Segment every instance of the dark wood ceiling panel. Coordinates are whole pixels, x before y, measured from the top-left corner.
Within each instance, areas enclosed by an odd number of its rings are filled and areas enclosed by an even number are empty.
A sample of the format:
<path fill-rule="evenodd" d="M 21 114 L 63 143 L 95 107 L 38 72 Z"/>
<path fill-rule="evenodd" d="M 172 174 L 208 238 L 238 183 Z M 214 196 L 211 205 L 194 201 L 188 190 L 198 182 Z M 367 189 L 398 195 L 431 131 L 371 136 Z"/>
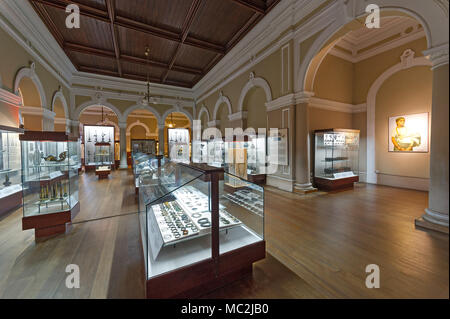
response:
<path fill-rule="evenodd" d="M 128 17 L 134 20 L 160 28 L 167 29 L 177 33 L 181 32 L 182 26 L 185 18 L 189 10 L 192 0 L 154 0 L 150 1 L 140 0 L 116 0 L 116 12 L 118 16 Z"/>
<path fill-rule="evenodd" d="M 152 36 L 148 34 L 129 29 L 118 27 L 118 35 L 120 48 L 122 54 L 143 58 L 145 59 L 145 47 L 149 45 L 150 51 L 150 59 L 166 63 L 170 63 L 170 60 L 176 49 L 178 44 L 175 42 Z"/>
<path fill-rule="evenodd" d="M 183 45 L 180 49 L 180 52 L 176 62 L 180 65 L 185 65 L 203 70 L 206 65 L 217 55 L 213 52 L 207 51 L 187 45 Z"/>
<path fill-rule="evenodd" d="M 150 80 L 154 82 L 184 87 L 192 87 L 281 0 L 29 0 L 37 13 L 76 67 L 82 71 L 146 81 L 148 65 L 150 67 Z M 67 29 L 65 25 L 66 13 L 66 6 L 73 3 L 79 5 L 81 17 L 81 29 Z M 150 47 L 150 55 L 148 59 L 144 55 L 146 45 Z"/>
<path fill-rule="evenodd" d="M 97 20 L 84 16 L 80 16 L 80 28 L 68 29 L 65 24 L 66 15 L 64 11 L 57 8 L 49 7 L 45 7 L 52 21 L 63 37 L 66 42 L 78 43 L 80 44 L 87 45 L 95 43 L 95 47 L 108 50 L 114 48 L 114 47 L 108 23 Z M 62 15 L 61 12 L 64 12 Z"/>
<path fill-rule="evenodd" d="M 198 14 L 199 18 L 195 20 L 190 30 L 189 36 L 194 36 L 201 39 L 217 43 L 225 46 L 229 40 L 248 21 L 254 13 L 253 11 L 241 6 L 230 0 L 208 0 L 204 6 L 200 10 Z"/>

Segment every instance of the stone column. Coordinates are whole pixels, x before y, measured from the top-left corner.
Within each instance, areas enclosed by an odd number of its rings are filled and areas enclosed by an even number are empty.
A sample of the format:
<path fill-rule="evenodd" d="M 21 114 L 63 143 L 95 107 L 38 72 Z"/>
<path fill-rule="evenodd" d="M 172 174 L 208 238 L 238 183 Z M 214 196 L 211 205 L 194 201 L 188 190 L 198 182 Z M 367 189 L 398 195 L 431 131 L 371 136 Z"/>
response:
<path fill-rule="evenodd" d="M 127 157 L 126 140 L 126 133 L 127 123 L 125 122 L 119 122 L 120 134 L 120 164 L 119 169 L 128 169 Z"/>
<path fill-rule="evenodd" d="M 42 123 L 43 131 L 54 131 L 55 117 L 56 113 L 52 111 L 45 109 L 43 109 L 42 118 Z"/>
<path fill-rule="evenodd" d="M 422 217 L 416 220 L 416 225 L 421 227 L 449 233 L 449 127 L 449 76 L 448 53 L 448 43 L 447 45 L 423 52 L 430 57 L 432 64 L 433 77 L 432 92 L 431 131 L 430 148 L 430 179 L 429 200 L 428 207 Z"/>
<path fill-rule="evenodd" d="M 294 191 L 305 194 L 316 190 L 312 185 L 310 175 L 310 143 L 309 120 L 309 102 L 310 98 L 313 94 L 309 92 L 300 92 L 295 94 L 295 99 L 296 103 L 295 110 L 295 147 L 294 151 L 295 167 L 295 178 Z"/>
<path fill-rule="evenodd" d="M 164 133 L 165 125 L 163 124 L 158 124 L 158 138 L 159 146 L 158 155 L 164 155 L 164 146 L 165 148 Z"/>

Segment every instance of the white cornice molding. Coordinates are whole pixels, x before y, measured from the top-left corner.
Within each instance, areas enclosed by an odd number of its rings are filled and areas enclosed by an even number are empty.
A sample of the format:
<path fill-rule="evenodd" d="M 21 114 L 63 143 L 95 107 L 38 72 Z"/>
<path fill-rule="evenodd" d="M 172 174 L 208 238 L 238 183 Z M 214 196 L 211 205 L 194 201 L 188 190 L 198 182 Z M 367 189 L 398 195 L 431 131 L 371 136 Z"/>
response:
<path fill-rule="evenodd" d="M 27 114 L 25 115 L 41 116 L 48 119 L 53 120 L 55 117 L 56 113 L 49 110 L 41 107 L 25 106 L 20 106 L 19 110 L 22 115 Z"/>
<path fill-rule="evenodd" d="M 8 91 L 8 90 L 1 88 L 0 89 L 0 102 L 1 102 L 18 107 L 20 107 L 22 102 L 21 97 Z"/>
<path fill-rule="evenodd" d="M 310 107 L 322 109 L 332 111 L 348 113 L 360 113 L 366 111 L 366 103 L 356 105 L 352 104 L 339 102 L 335 101 L 316 97 L 312 97 L 309 102 Z"/>
<path fill-rule="evenodd" d="M 220 125 L 220 120 L 213 120 L 207 123 L 208 125 L 208 127 L 216 127 Z"/>
<path fill-rule="evenodd" d="M 241 112 L 237 112 L 229 115 L 228 118 L 229 122 L 230 121 L 242 120 L 247 119 L 248 112 L 242 111 Z"/>
<path fill-rule="evenodd" d="M 449 63 L 449 45 L 447 42 L 446 44 L 433 48 L 423 51 L 423 53 L 432 64 L 432 70 L 439 67 Z"/>
<path fill-rule="evenodd" d="M 276 99 L 272 101 L 268 102 L 265 103 L 267 113 L 268 112 L 273 111 L 284 107 L 293 106 L 299 104 L 305 103 L 309 103 L 314 94 L 313 92 L 304 91 L 300 91 L 302 92 L 293 93 L 285 95 Z"/>
<path fill-rule="evenodd" d="M 392 40 L 386 43 L 364 52 L 354 55 L 348 53 L 333 47 L 328 53 L 332 55 L 353 63 L 357 63 L 359 62 L 388 51 L 408 43 L 427 36 L 423 30 L 421 31 L 406 35 L 400 37 Z M 336 44 L 339 46 L 339 43 Z"/>

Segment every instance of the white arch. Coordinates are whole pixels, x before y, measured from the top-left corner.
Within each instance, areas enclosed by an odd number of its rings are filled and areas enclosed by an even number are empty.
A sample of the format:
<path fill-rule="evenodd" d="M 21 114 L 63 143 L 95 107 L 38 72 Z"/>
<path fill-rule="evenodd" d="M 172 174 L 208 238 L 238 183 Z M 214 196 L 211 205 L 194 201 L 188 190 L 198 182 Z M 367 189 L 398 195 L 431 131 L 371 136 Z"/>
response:
<path fill-rule="evenodd" d="M 231 104 L 229 98 L 223 95 L 222 91 L 221 91 L 215 105 L 213 115 L 213 120 L 217 120 L 217 113 L 221 104 L 224 103 L 227 105 L 228 111 L 228 115 L 230 115 L 233 113 L 232 110 Z"/>
<path fill-rule="evenodd" d="M 14 83 L 14 94 L 18 94 L 19 87 L 20 83 L 23 78 L 28 78 L 32 80 L 32 81 L 35 85 L 38 91 L 40 97 L 41 107 L 46 108 L 47 106 L 47 101 L 45 91 L 43 86 L 38 76 L 35 71 L 35 66 L 34 61 L 28 69 L 28 67 L 24 67 L 20 69 L 16 75 Z"/>
<path fill-rule="evenodd" d="M 197 120 L 201 120 L 201 117 L 204 112 L 207 114 L 207 122 L 211 121 L 210 120 L 210 115 L 208 110 L 205 105 L 202 105 L 198 114 Z"/>
<path fill-rule="evenodd" d="M 377 176 L 375 172 L 375 119 L 376 97 L 379 90 L 385 81 L 397 72 L 416 66 L 431 66 L 431 62 L 424 57 L 413 58 L 414 53 L 405 59 L 403 58 L 408 50 L 402 55 L 402 60 L 403 61 L 391 67 L 385 71 L 374 81 L 369 90 L 367 98 L 367 146 L 367 164 L 366 168 L 367 172 L 367 182 L 377 184 Z"/>
<path fill-rule="evenodd" d="M 169 115 L 174 112 L 177 113 L 183 113 L 188 119 L 190 123 L 191 129 L 193 126 L 193 119 L 192 115 L 188 112 L 180 108 L 180 109 L 173 108 L 168 110 L 163 114 L 161 124 L 164 124 L 168 115 Z"/>
<path fill-rule="evenodd" d="M 96 125 L 103 125 L 114 126 L 115 128 L 115 139 L 120 133 L 120 129 L 118 124 L 114 122 L 107 118 L 102 121 L 97 122 Z"/>
<path fill-rule="evenodd" d="M 148 126 L 144 123 L 140 122 L 139 118 L 137 121 L 131 124 L 127 127 L 126 133 L 127 135 L 131 134 L 131 129 L 136 126 L 140 126 L 144 128 L 146 132 L 146 136 L 148 137 L 152 135 Z"/>
<path fill-rule="evenodd" d="M 119 123 L 124 122 L 126 122 L 126 118 L 125 120 L 123 120 L 123 116 L 117 107 L 110 103 L 105 101 L 96 101 L 92 100 L 82 104 L 76 108 L 73 114 L 72 119 L 77 120 L 79 120 L 81 113 L 87 108 L 91 106 L 102 106 L 106 107 L 110 109 L 115 113 L 118 118 Z"/>
<path fill-rule="evenodd" d="M 65 114 L 65 118 L 68 119 L 69 117 L 70 116 L 67 102 L 62 92 L 61 87 L 59 90 L 55 92 L 52 99 L 51 109 L 54 113 L 54 106 L 58 98 L 61 100 Z"/>
<path fill-rule="evenodd" d="M 137 104 L 129 108 L 124 112 L 123 117 L 125 120 L 125 122 L 128 118 L 128 117 L 133 111 L 141 109 L 146 110 L 150 112 L 156 117 L 158 125 L 164 122 L 161 121 L 161 117 L 157 110 L 151 106 L 147 105 Z"/>
<path fill-rule="evenodd" d="M 439 46 L 448 42 L 448 28 L 441 27 L 448 24 L 448 5 L 439 0 L 433 1 L 412 0 L 408 1 L 407 8 L 405 8 L 405 2 L 401 0 L 378 0 L 377 5 L 383 10 L 391 10 L 405 13 L 419 21 L 422 25 L 426 34 L 428 49 Z M 311 61 L 322 48 L 325 43 L 337 32 L 350 21 L 365 16 L 365 3 L 356 0 L 352 0 L 347 3 L 341 2 L 343 7 L 337 9 L 334 7 L 329 9 L 333 11 L 333 20 L 328 20 L 331 22 L 323 28 L 317 29 L 317 32 L 322 32 L 302 59 L 302 63 L 296 73 L 295 88 L 296 91 L 302 91 L 307 90 L 306 86 L 306 78 Z M 351 17 L 346 14 L 350 11 L 354 11 Z"/>
<path fill-rule="evenodd" d="M 240 95 L 239 102 L 238 112 L 242 112 L 243 110 L 243 104 L 245 97 L 250 90 L 254 87 L 259 87 L 263 89 L 265 93 L 266 97 L 266 102 L 268 102 L 272 101 L 272 95 L 270 86 L 267 81 L 260 77 L 255 77 L 254 73 L 252 72 L 251 71 L 249 80 L 243 88 Z"/>

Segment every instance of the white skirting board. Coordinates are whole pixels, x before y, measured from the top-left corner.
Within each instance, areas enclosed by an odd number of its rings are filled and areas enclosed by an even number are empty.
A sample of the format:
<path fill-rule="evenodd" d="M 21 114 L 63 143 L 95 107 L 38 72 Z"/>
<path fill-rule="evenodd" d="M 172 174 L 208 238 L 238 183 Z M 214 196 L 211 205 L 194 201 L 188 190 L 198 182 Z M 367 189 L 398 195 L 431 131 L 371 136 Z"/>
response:
<path fill-rule="evenodd" d="M 266 182 L 267 186 L 272 186 L 286 191 L 293 192 L 293 189 L 294 181 L 288 178 L 286 178 L 274 175 L 267 175 Z"/>
<path fill-rule="evenodd" d="M 429 178 L 422 178 L 402 176 L 391 175 L 378 173 L 377 176 L 377 184 L 382 185 L 402 188 L 418 190 L 423 191 L 429 191 Z"/>

